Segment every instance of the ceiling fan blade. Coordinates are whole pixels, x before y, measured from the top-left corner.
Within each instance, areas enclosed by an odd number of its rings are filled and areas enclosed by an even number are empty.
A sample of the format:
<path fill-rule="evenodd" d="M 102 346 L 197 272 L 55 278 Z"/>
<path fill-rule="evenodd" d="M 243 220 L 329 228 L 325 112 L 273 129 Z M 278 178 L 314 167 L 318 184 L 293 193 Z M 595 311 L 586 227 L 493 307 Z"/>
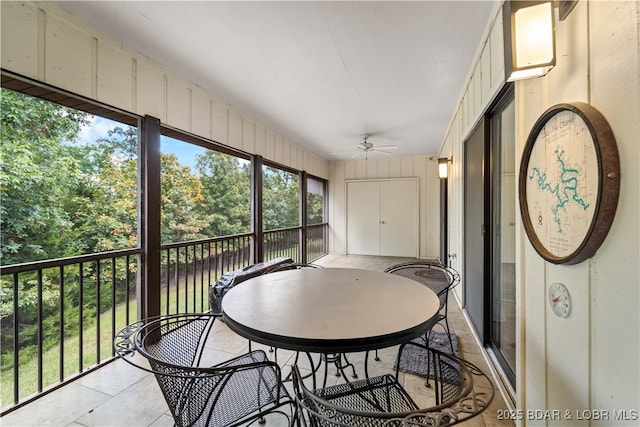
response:
<path fill-rule="evenodd" d="M 371 150 L 371 152 L 372 152 L 383 154 L 388 155 L 392 154 L 390 152 L 376 149 L 372 149 L 374 150 Z"/>
<path fill-rule="evenodd" d="M 395 149 L 399 148 L 395 145 L 389 145 L 385 146 L 376 146 L 375 149 Z"/>

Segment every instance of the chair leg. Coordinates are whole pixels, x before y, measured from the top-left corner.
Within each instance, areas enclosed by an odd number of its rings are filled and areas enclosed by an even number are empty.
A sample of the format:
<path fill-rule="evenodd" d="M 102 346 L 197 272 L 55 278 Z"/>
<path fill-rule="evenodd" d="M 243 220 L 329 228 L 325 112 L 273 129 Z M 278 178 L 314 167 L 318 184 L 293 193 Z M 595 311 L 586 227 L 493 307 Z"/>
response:
<path fill-rule="evenodd" d="M 430 353 L 431 353 L 429 349 L 430 337 L 432 331 L 430 330 L 425 336 L 425 343 L 427 350 L 427 372 L 425 382 L 425 387 L 431 388 L 430 379 L 431 374 L 432 360 L 430 363 L 429 357 Z"/>
<path fill-rule="evenodd" d="M 402 352 L 404 348 L 406 345 L 406 343 L 402 343 L 399 347 L 397 352 L 396 359 L 395 379 L 398 380 L 399 373 L 400 363 Z"/>
<path fill-rule="evenodd" d="M 432 353 L 429 348 L 429 337 L 430 331 L 424 336 L 425 342 L 424 348 L 425 348 L 427 352 L 427 361 L 426 359 L 427 367 L 427 371 L 425 381 L 425 387 L 431 387 L 430 379 L 432 363 L 430 363 L 429 359 L 429 355 Z M 401 357 L 405 346 L 413 343 L 403 343 L 399 346 L 396 357 L 397 358 L 396 363 L 395 375 L 395 379 L 398 380 L 400 364 Z M 418 345 L 421 347 L 423 345 Z"/>
<path fill-rule="evenodd" d="M 455 354 L 449 326 L 447 317 L 446 316 L 441 320 L 444 320 L 444 328 L 448 338 L 452 356 Z M 429 381 L 431 372 L 432 363 L 429 363 L 428 366 L 427 377 L 425 383 L 426 388 L 431 386 Z M 426 341 L 427 347 L 429 347 L 431 331 L 429 331 L 425 337 Z M 434 368 L 435 370 L 435 365 Z"/>
<path fill-rule="evenodd" d="M 436 404 L 440 404 L 442 397 L 440 391 L 440 386 L 442 385 L 437 382 L 442 379 L 439 376 L 439 366 L 437 366 L 439 363 L 439 358 L 440 357 L 436 358 L 436 352 L 432 352 L 431 350 L 428 350 L 427 360 L 429 360 L 429 356 L 431 356 L 431 361 L 429 364 L 430 368 L 433 367 L 434 374 L 434 378 L 435 400 Z M 427 381 L 430 380 L 428 376 Z M 427 386 L 430 387 L 430 385 Z"/>
<path fill-rule="evenodd" d="M 455 353 L 452 341 L 451 336 L 450 330 L 447 317 L 444 318 L 446 331 L 448 338 L 451 350 L 451 354 L 454 355 L 455 355 Z"/>

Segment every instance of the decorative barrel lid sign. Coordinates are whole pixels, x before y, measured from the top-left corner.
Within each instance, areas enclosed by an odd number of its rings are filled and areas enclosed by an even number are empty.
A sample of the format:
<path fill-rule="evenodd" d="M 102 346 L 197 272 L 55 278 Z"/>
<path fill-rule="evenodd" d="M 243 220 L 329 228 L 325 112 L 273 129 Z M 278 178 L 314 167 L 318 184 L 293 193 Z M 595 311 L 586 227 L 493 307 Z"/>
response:
<path fill-rule="evenodd" d="M 556 105 L 544 112 L 534 125 L 525 146 L 520 167 L 519 184 L 519 197 L 521 214 L 527 235 L 538 254 L 548 261 L 557 264 L 577 264 L 593 256 L 606 237 L 614 218 L 618 200 L 620 181 L 620 166 L 616 142 L 612 131 L 603 115 L 589 104 L 576 102 Z"/>

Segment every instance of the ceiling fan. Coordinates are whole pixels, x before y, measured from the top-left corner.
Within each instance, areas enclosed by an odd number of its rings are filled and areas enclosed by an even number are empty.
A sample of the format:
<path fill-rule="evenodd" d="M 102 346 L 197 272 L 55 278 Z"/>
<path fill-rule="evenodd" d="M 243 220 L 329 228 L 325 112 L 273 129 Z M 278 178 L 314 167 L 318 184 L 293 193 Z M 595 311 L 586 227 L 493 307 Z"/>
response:
<path fill-rule="evenodd" d="M 373 143 L 368 142 L 369 135 L 365 135 L 363 142 L 357 145 L 355 149 L 365 154 L 365 159 L 367 159 L 369 153 L 377 153 L 387 155 L 391 154 L 388 150 L 392 150 L 398 147 L 394 145 L 381 146 L 375 147 Z"/>

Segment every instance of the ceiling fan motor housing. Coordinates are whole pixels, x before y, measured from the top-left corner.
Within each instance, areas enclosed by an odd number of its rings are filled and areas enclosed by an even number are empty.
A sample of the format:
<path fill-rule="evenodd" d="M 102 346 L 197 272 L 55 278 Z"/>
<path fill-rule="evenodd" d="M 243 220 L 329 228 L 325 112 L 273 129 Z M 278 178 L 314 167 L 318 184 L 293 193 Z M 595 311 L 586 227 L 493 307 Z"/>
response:
<path fill-rule="evenodd" d="M 367 151 L 371 150 L 373 148 L 373 144 L 365 140 L 360 146 L 362 150 Z"/>

